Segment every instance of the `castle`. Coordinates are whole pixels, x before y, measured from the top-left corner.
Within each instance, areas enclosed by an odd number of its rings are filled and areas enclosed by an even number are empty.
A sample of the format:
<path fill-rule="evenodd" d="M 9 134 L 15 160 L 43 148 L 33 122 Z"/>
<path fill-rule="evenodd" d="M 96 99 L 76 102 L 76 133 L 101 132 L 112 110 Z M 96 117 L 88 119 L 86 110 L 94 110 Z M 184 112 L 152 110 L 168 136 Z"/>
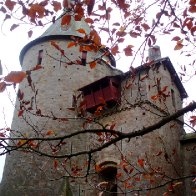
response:
<path fill-rule="evenodd" d="M 25 46 L 21 52 L 20 59 L 23 71 L 27 71 L 27 77 L 20 85 L 11 129 L 15 131 L 12 136 L 35 137 L 61 137 L 81 131 L 85 132 L 61 141 L 37 141 L 35 149 L 29 142 L 21 151 L 14 151 L 7 155 L 1 187 L 0 196 L 59 196 L 72 195 L 76 196 L 109 195 L 188 195 L 193 195 L 194 182 L 190 179 L 174 181 L 183 176 L 192 175 L 195 162 L 194 149 L 195 141 L 194 137 L 187 138 L 183 129 L 183 117 L 157 128 L 151 132 L 137 136 L 137 132 L 149 128 L 168 116 L 182 108 L 182 100 L 188 96 L 169 58 L 161 58 L 157 48 L 152 48 L 151 52 L 159 55 L 151 55 L 151 63 L 145 64 L 125 73 L 117 69 L 115 59 L 107 48 L 97 48 L 95 43 L 97 40 L 96 33 L 92 31 L 84 20 L 75 21 L 72 13 L 70 26 L 61 26 L 61 17 L 47 29 L 45 33 Z M 116 129 L 120 133 L 134 135 L 131 139 L 124 138 L 103 149 L 98 149 L 119 136 L 111 132 Z M 85 35 L 91 35 L 92 42 L 82 40 Z M 91 154 L 92 149 L 98 150 Z M 79 152 L 87 152 L 80 155 Z M 109 129 L 109 134 L 105 131 Z"/>

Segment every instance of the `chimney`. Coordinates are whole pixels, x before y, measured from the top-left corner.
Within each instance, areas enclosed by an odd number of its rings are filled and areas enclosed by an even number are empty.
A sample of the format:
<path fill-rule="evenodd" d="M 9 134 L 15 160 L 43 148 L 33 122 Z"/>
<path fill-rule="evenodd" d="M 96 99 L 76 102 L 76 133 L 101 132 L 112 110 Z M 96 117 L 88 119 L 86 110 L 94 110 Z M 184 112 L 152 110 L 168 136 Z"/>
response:
<path fill-rule="evenodd" d="M 161 58 L 161 54 L 160 47 L 156 45 L 151 47 L 150 47 L 148 51 L 148 55 L 149 61 L 153 61 L 157 60 Z"/>

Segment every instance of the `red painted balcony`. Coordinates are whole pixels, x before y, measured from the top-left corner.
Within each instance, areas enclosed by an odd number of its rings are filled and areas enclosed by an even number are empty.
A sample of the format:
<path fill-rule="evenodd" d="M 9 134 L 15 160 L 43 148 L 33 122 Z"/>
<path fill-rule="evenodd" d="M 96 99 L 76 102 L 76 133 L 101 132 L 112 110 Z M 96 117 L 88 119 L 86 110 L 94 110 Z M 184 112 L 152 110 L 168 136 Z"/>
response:
<path fill-rule="evenodd" d="M 99 80 L 80 89 L 80 91 L 83 91 L 84 97 L 84 99 L 86 103 L 86 107 L 85 109 L 89 112 L 93 113 L 95 111 L 98 106 L 103 105 L 106 103 L 107 105 L 107 107 L 111 107 L 119 103 L 121 94 L 120 93 L 120 81 L 118 78 L 112 77 L 106 77 Z"/>

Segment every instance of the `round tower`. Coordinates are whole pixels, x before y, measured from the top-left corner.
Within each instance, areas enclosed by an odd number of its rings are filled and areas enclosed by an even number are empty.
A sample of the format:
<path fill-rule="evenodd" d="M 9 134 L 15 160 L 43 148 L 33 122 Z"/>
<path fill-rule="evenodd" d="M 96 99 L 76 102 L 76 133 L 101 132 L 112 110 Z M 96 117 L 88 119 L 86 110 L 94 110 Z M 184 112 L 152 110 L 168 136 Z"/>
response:
<path fill-rule="evenodd" d="M 13 131 L 13 136 L 32 137 L 59 136 L 74 132 L 80 129 L 83 123 L 83 119 L 79 118 L 79 112 L 75 109 L 77 104 L 75 99 L 80 97 L 80 89 L 107 76 L 113 76 L 121 73 L 115 67 L 115 61 L 113 57 L 107 49 L 103 48 L 95 42 L 99 37 L 93 29 L 92 31 L 83 18 L 79 21 L 75 21 L 74 14 L 67 9 L 62 16 L 53 24 L 39 37 L 25 46 L 22 50 L 20 56 L 20 61 L 22 66 L 22 70 L 27 72 L 27 78 L 20 84 L 11 128 Z M 2 182 L 1 196 L 15 195 L 16 196 L 23 195 L 34 196 L 45 195 L 50 196 L 61 195 L 65 195 L 68 190 L 67 180 L 53 180 L 62 177 L 62 172 L 58 170 L 58 164 L 57 160 L 42 156 L 37 156 L 35 152 L 31 152 L 27 153 L 18 151 L 14 151 L 7 155 Z M 83 149 L 87 149 L 87 137 L 82 139 L 78 137 L 72 141 L 71 139 L 63 146 L 64 152 L 71 153 L 76 152 L 78 148 Z M 54 143 L 39 142 L 39 150 L 45 152 L 54 147 Z M 71 16 L 71 21 L 69 25 L 62 25 L 62 20 L 65 15 Z M 82 190 L 76 189 L 74 195 L 79 195 L 77 192 Z M 77 160 L 72 162 L 73 166 Z"/>

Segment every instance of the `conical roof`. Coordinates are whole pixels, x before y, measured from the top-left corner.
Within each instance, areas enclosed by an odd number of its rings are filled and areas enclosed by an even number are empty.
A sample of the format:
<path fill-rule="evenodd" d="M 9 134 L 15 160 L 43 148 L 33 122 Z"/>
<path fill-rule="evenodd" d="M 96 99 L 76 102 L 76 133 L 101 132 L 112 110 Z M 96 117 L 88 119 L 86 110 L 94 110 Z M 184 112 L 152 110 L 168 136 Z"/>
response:
<path fill-rule="evenodd" d="M 71 15 L 71 20 L 69 25 L 61 25 L 61 21 L 63 17 L 66 14 L 63 14 L 47 29 L 40 37 L 42 37 L 54 35 L 69 35 L 80 37 L 84 37 L 84 34 L 80 33 L 76 30 L 81 29 L 83 29 L 88 35 L 90 32 L 90 28 L 89 26 L 85 21 L 83 17 L 80 21 L 76 21 L 73 15 L 73 13 L 67 13 Z"/>
<path fill-rule="evenodd" d="M 48 29 L 39 37 L 32 41 L 27 44 L 22 50 L 20 54 L 20 63 L 22 64 L 24 56 L 28 49 L 34 45 L 42 42 L 45 41 L 53 39 L 64 39 L 71 36 L 84 37 L 84 34 L 77 31 L 78 29 L 82 29 L 87 33 L 85 34 L 89 34 L 91 30 L 89 26 L 85 21 L 83 17 L 80 21 L 76 21 L 74 17 L 74 13 L 68 12 L 67 13 L 67 9 Z M 66 14 L 70 14 L 71 16 L 71 20 L 69 25 L 61 25 L 61 21 L 63 17 Z"/>

